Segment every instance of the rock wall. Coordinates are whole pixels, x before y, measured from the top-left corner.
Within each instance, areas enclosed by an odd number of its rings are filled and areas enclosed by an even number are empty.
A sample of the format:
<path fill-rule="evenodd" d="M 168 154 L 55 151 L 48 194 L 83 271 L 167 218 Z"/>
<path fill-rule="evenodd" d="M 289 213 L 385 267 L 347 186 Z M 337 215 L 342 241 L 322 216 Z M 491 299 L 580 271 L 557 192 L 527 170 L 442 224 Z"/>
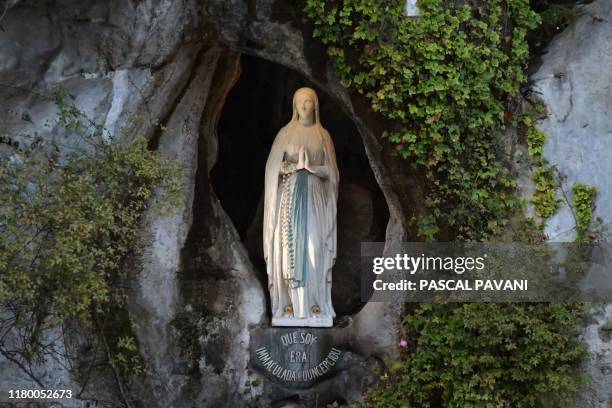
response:
<path fill-rule="evenodd" d="M 56 122 L 58 109 L 48 95 L 59 86 L 70 94 L 76 106 L 95 122 L 103 124 L 109 132 L 120 137 L 120 143 L 128 143 L 139 135 L 152 137 L 154 125 L 138 118 L 166 117 L 188 81 L 197 53 L 203 45 L 189 40 L 199 23 L 192 5 L 180 2 L 149 2 L 137 4 L 63 1 L 45 3 L 11 1 L 0 5 L 0 100 L 0 134 L 11 138 L 10 143 L 0 143 L 0 159 L 5 160 L 31 141 L 26 135 L 36 135 L 48 139 L 61 137 L 61 132 Z M 56 355 L 48 357 L 44 363 L 30 365 L 31 377 L 15 364 L 0 357 L 0 389 L 70 389 L 77 398 L 62 401 L 63 406 L 85 406 L 87 400 L 113 401 L 116 390 L 111 377 L 106 371 L 84 388 L 84 379 L 71 375 L 80 363 L 66 357 L 64 353 L 72 346 L 86 343 L 89 334 L 68 323 L 64 327 L 53 329 L 47 336 L 49 340 L 62 335 L 66 342 L 55 342 Z"/>
<path fill-rule="evenodd" d="M 612 58 L 612 1 L 598 0 L 590 4 L 578 7 L 582 16 L 552 41 L 543 57 L 542 64 L 532 78 L 533 88 L 545 104 L 548 112 L 547 117 L 538 123 L 538 127 L 548 135 L 543 156 L 565 177 L 557 196 L 566 197 L 571 202 L 571 186 L 575 183 L 584 183 L 598 188 L 593 227 L 597 240 L 609 242 L 612 238 L 612 186 L 610 179 L 612 172 Z M 612 406 L 612 342 L 608 334 L 612 323 L 612 305 L 598 305 L 593 307 L 583 335 L 590 353 L 590 360 L 586 368 L 586 374 L 590 381 L 576 406 L 605 408 Z M 545 233 L 551 241 L 573 241 L 576 235 L 575 216 L 571 207 L 565 202 L 559 211 L 547 222 Z"/>
<path fill-rule="evenodd" d="M 565 176 L 564 191 L 559 191 L 561 197 L 564 192 L 571 196 L 571 184 L 584 183 L 598 187 L 598 191 L 595 210 L 593 216 L 600 219 L 596 227 L 600 239 L 609 241 L 612 237 L 612 192 L 609 181 L 612 168 L 612 72 L 609 68 L 612 63 L 612 3 L 605 1 L 597 1 L 579 8 L 582 16 L 553 40 L 543 58 L 542 65 L 531 79 L 534 83 L 533 88 L 546 105 L 548 113 L 547 118 L 539 122 L 538 127 L 548 135 L 544 153 L 547 160 Z M 546 233 L 551 240 L 572 241 L 575 237 L 575 221 L 570 207 L 565 205 L 547 222 Z"/>
<path fill-rule="evenodd" d="M 226 50 L 212 47 L 201 55 L 188 86 L 169 118 L 166 128 L 159 137 L 158 150 L 170 159 L 178 160 L 182 165 L 183 203 L 170 216 L 160 217 L 155 213 L 147 213 L 143 238 L 148 241 L 139 272 L 134 277 L 135 295 L 132 299 L 132 309 L 139 323 L 137 333 L 142 352 L 152 365 L 153 375 L 148 378 L 141 400 L 148 406 L 191 406 L 196 401 L 218 407 L 229 402 L 238 403 L 239 395 L 231 391 L 239 388 L 248 362 L 249 326 L 262 322 L 264 310 L 264 295 L 235 231 L 210 190 L 210 182 L 200 173 L 207 173 L 205 141 L 216 137 L 213 126 L 220 111 L 223 96 L 231 86 L 237 70 L 238 57 Z M 183 254 L 189 237 L 195 228 L 194 220 L 207 228 L 207 242 L 196 255 L 207 256 L 208 263 L 198 269 L 186 267 Z M 215 279 L 210 276 L 216 267 L 223 275 Z"/>

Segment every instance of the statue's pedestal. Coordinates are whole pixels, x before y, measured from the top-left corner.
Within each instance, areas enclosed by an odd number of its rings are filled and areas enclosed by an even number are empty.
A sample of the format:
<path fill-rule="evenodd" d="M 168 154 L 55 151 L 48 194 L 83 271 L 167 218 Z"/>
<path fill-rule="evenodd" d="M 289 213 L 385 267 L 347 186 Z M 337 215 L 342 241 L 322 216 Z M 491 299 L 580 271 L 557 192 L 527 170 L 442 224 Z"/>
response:
<path fill-rule="evenodd" d="M 286 388 L 299 389 L 309 388 L 335 371 L 337 365 L 343 354 L 341 350 L 333 346 L 333 339 L 331 330 L 307 327 L 295 328 L 273 328 L 254 328 L 251 332 L 251 361 L 254 367 L 276 383 Z"/>
<path fill-rule="evenodd" d="M 291 318 L 285 317 L 272 319 L 272 326 L 283 327 L 333 327 L 333 320 L 331 316 L 320 316 L 322 317 L 300 318 Z"/>
<path fill-rule="evenodd" d="M 361 355 L 351 349 L 351 335 L 346 332 L 347 326 L 338 326 L 330 328 L 295 327 L 275 327 L 261 326 L 251 327 L 249 334 L 250 354 L 247 368 L 249 392 L 256 393 L 262 406 L 280 406 L 290 400 L 306 408 L 322 407 L 340 400 L 347 402 L 360 401 L 367 390 L 376 384 L 383 373 L 384 367 L 380 359 Z"/>

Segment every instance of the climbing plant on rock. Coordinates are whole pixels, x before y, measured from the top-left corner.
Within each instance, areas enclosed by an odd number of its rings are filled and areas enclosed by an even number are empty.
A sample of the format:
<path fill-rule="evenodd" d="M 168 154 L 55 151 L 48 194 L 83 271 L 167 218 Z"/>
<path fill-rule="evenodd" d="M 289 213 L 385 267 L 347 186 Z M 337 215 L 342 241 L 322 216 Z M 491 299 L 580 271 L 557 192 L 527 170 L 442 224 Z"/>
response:
<path fill-rule="evenodd" d="M 26 365 L 43 357 L 50 347 L 45 341 L 45 331 L 69 319 L 76 319 L 103 337 L 110 363 L 118 371 L 143 371 L 128 317 L 123 318 L 125 265 L 126 257 L 135 250 L 139 237 L 141 216 L 157 188 L 161 192 L 158 209 L 171 208 L 179 201 L 179 164 L 165 159 L 155 152 L 149 150 L 145 138 L 139 138 L 128 146 L 122 146 L 100 125 L 95 124 L 73 105 L 69 96 L 60 90 L 53 96 L 59 112 L 56 125 L 57 139 L 33 137 L 8 159 L 0 162 L 0 312 L 0 332 L 2 339 L 8 338 L 7 333 L 14 332 L 21 341 L 7 348 L 4 341 L 0 340 L 0 353 Z"/>
<path fill-rule="evenodd" d="M 486 239 L 501 231 L 516 203 L 513 193 L 515 184 L 503 163 L 500 139 L 506 124 L 521 122 L 526 131 L 527 149 L 537 169 L 538 195 L 535 203 L 542 218 L 550 217 L 558 207 L 553 176 L 542 157 L 545 135 L 536 129 L 530 115 L 514 118 L 508 106 L 526 79 L 525 69 L 529 55 L 527 33 L 538 25 L 540 18 L 530 7 L 528 0 L 501 0 L 471 1 L 419 0 L 420 17 L 412 18 L 405 15 L 405 0 L 305 0 L 305 10 L 314 26 L 314 36 L 322 41 L 343 85 L 365 96 L 373 109 L 389 120 L 388 130 L 381 135 L 394 145 L 394 152 L 408 161 L 429 182 L 425 205 L 429 211 L 416 224 L 422 237 L 434 240 L 441 230 L 452 230 L 456 239 Z M 560 404 L 572 400 L 582 381 L 574 370 L 586 353 L 576 337 L 583 308 L 581 304 L 422 304 L 404 320 L 411 342 L 410 352 L 393 365 L 377 389 L 371 391 L 366 398 L 366 406 L 417 406 L 422 407 L 507 406 L 528 407 Z"/>
<path fill-rule="evenodd" d="M 595 187 L 580 183 L 577 183 L 572 186 L 573 200 L 576 222 L 577 240 L 581 242 L 588 241 L 588 236 L 589 228 L 591 224 L 593 215 L 593 210 L 595 206 L 595 201 L 597 190 Z"/>
<path fill-rule="evenodd" d="M 434 239 L 440 227 L 451 228 L 459 238 L 478 238 L 498 231 L 510 209 L 516 204 L 511 191 L 515 183 L 501 164 L 498 141 L 505 124 L 506 102 L 518 93 L 526 78 L 524 71 L 529 52 L 526 38 L 527 32 L 538 24 L 539 18 L 529 7 L 529 0 L 494 0 L 479 2 L 476 7 L 466 4 L 456 7 L 443 0 L 419 0 L 420 18 L 410 18 L 405 15 L 405 2 L 397 0 L 306 0 L 305 10 L 314 25 L 314 36 L 322 41 L 344 85 L 366 96 L 373 109 L 394 123 L 393 128 L 381 135 L 395 145 L 397 154 L 409 160 L 414 169 L 425 176 L 429 190 L 425 202 L 431 222 L 421 226 L 421 235 Z"/>
<path fill-rule="evenodd" d="M 424 304 L 412 315 L 406 317 L 404 323 L 412 339 L 410 356 L 397 362 L 382 380 L 379 388 L 368 393 L 365 406 L 372 407 L 547 407 L 570 406 L 576 392 L 584 382 L 584 378 L 576 372 L 576 364 L 585 357 L 585 346 L 576 339 L 580 331 L 579 320 L 584 308 L 582 304 L 545 303 L 535 304 L 482 304 L 474 303 L 457 307 L 451 304 Z"/>

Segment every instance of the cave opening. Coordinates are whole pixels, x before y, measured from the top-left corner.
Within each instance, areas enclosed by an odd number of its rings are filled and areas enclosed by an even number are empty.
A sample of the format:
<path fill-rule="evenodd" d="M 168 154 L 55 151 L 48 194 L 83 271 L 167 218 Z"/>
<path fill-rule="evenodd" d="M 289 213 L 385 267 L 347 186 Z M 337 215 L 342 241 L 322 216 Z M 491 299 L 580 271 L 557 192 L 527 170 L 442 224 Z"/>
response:
<path fill-rule="evenodd" d="M 265 166 L 270 149 L 277 133 L 291 118 L 293 93 L 299 88 L 306 86 L 314 88 L 319 97 L 321 122 L 330 133 L 334 143 L 340 175 L 337 223 L 338 242 L 337 259 L 332 274 L 332 301 L 338 317 L 352 315 L 362 308 L 360 289 L 360 242 L 365 241 L 384 241 L 389 212 L 384 196 L 374 177 L 360 136 L 352 120 L 325 91 L 291 69 L 256 57 L 243 55 L 241 59 L 241 75 L 228 94 L 218 122 L 218 158 L 211 172 L 211 183 L 221 205 L 233 223 L 257 271 L 263 287 L 267 289 L 267 273 L 262 248 L 263 200 Z M 268 300 L 268 315 L 270 314 L 269 295 L 266 289 Z"/>

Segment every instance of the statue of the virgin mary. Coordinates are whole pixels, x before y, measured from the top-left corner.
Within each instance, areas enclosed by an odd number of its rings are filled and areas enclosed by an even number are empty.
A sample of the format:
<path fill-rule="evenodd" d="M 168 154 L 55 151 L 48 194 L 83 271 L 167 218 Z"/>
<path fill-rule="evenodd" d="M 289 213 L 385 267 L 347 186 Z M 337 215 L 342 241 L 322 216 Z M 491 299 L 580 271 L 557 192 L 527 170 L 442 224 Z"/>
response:
<path fill-rule="evenodd" d="M 266 261 L 272 310 L 272 326 L 332 327 L 335 314 L 331 300 L 331 273 L 336 257 L 336 214 L 339 176 L 333 143 L 329 134 L 320 124 L 318 99 L 315 91 L 309 88 L 301 88 L 295 92 L 293 99 L 293 115 L 289 123 L 280 130 L 275 139 L 266 165 L 263 237 L 264 255 Z"/>

